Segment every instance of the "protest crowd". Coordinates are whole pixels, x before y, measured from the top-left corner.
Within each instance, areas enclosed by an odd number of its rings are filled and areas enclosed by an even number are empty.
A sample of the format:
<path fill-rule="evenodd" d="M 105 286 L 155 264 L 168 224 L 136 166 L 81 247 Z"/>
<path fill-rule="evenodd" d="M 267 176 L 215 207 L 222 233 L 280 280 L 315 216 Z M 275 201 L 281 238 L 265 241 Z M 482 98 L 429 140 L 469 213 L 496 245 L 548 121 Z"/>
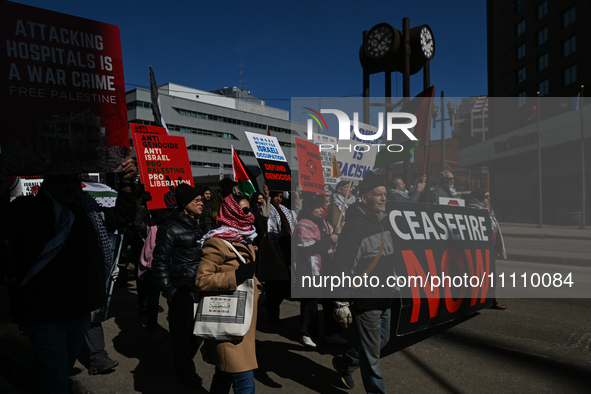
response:
<path fill-rule="evenodd" d="M 173 189 L 177 208 L 147 209 L 151 196 L 141 184 L 136 184 L 136 168 L 131 159 L 126 160 L 118 177 L 118 195 L 115 207 L 103 208 L 81 190 L 79 175 L 47 175 L 38 193 L 9 201 L 9 179 L 19 172 L 6 156 L 0 155 L 1 233 L 3 252 L 2 274 L 8 283 L 12 318 L 31 342 L 37 364 L 37 384 L 41 393 L 67 393 L 69 373 L 84 342 L 91 352 L 90 374 L 104 373 L 117 367 L 116 356 L 106 354 L 101 321 L 109 284 L 117 275 L 116 253 L 112 252 L 111 233 L 126 234 L 123 241 L 126 256 L 134 266 L 137 277 L 138 311 L 146 320 L 146 326 L 151 342 L 163 342 L 162 329 L 157 322 L 160 293 L 168 304 L 168 328 L 174 368 L 179 381 L 187 387 L 201 387 L 202 380 L 193 360 L 200 348 L 205 361 L 216 366 L 210 389 L 210 393 L 255 393 L 254 370 L 258 368 L 255 341 L 258 308 L 264 308 L 266 323 L 271 327 L 283 326 L 280 312 L 282 302 L 290 297 L 291 272 L 318 275 L 333 271 L 370 272 L 399 249 L 386 223 L 389 211 L 405 202 L 437 203 L 438 197 L 456 198 L 453 173 L 443 171 L 435 189 L 427 190 L 425 178 L 420 178 L 412 190 L 407 190 L 402 178 L 386 178 L 370 170 L 353 190 L 349 181 L 338 182 L 333 194 L 273 190 L 251 191 L 248 196 L 229 178 L 221 179 L 217 190 L 181 183 Z M 395 298 L 311 298 L 300 298 L 300 344 L 310 349 L 316 348 L 318 341 L 342 347 L 343 351 L 331 361 L 346 389 L 355 387 L 352 374 L 359 367 L 365 392 L 386 393 L 384 378 L 380 370 L 380 351 L 390 339 L 390 327 L 396 316 L 391 312 L 401 300 Z M 197 321 L 203 310 L 194 311 L 195 303 L 212 302 L 208 308 L 223 308 L 224 296 L 242 288 L 252 298 L 242 318 L 242 334 L 226 333 L 221 320 L 222 333 L 211 331 L 205 318 L 205 328 L 197 334 Z M 478 188 L 466 201 L 466 206 L 490 212 L 496 255 L 505 256 L 501 233 L 490 204 L 490 192 Z M 323 325 L 319 324 L 318 304 L 322 305 Z M 493 308 L 506 309 L 504 305 L 495 303 Z"/>

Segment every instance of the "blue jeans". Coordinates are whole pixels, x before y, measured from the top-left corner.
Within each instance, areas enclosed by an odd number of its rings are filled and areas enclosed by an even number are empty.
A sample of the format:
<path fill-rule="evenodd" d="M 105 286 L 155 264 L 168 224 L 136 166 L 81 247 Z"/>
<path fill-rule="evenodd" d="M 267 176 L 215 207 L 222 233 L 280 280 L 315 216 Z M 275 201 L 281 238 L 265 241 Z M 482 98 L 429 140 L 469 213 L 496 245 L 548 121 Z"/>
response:
<path fill-rule="evenodd" d="M 212 381 L 210 389 L 210 394 L 228 394 L 232 385 L 235 394 L 254 394 L 255 392 L 254 376 L 252 370 L 238 373 L 230 373 L 221 371 L 216 368 Z"/>
<path fill-rule="evenodd" d="M 355 332 L 355 348 L 348 351 L 343 358 L 344 365 L 347 366 L 348 372 L 352 373 L 355 369 L 360 368 L 361 375 L 366 393 L 386 393 L 385 382 L 381 374 L 380 365 L 380 351 L 389 342 L 391 312 L 389 308 L 385 310 L 369 310 L 354 314 Z"/>
<path fill-rule="evenodd" d="M 70 371 L 74 365 L 90 325 L 90 312 L 80 317 L 71 320 L 49 323 L 32 325 L 28 327 L 31 342 L 36 359 L 38 379 L 37 383 L 39 392 L 50 394 L 69 394 L 68 384 Z"/>

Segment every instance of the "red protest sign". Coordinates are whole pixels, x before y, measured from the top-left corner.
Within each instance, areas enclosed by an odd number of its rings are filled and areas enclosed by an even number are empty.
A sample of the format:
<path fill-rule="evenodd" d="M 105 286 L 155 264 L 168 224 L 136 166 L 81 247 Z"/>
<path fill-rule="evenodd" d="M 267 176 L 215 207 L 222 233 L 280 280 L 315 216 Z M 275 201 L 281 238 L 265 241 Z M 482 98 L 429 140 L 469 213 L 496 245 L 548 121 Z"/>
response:
<path fill-rule="evenodd" d="M 108 24 L 11 2 L 3 1 L 0 7 L 3 22 L 0 26 L 0 51 L 2 55 L 2 89 L 0 93 L 4 114 L 0 137 L 2 152 L 10 156 L 21 175 L 99 172 L 113 172 L 119 169 L 124 158 L 129 157 L 129 147 L 126 100 L 119 27 Z"/>
<path fill-rule="evenodd" d="M 174 195 L 175 188 L 182 182 L 194 186 L 186 145 L 184 137 L 168 136 L 164 128 L 137 124 L 130 124 L 141 179 L 147 190 L 151 193 L 152 201 L 148 202 L 148 209 L 155 209 L 176 207 L 176 201 Z"/>
<path fill-rule="evenodd" d="M 325 186 L 323 173 L 322 162 L 318 145 L 300 138 L 295 138 L 297 152 L 299 171 L 300 183 L 302 190 L 316 193 L 325 194 Z"/>

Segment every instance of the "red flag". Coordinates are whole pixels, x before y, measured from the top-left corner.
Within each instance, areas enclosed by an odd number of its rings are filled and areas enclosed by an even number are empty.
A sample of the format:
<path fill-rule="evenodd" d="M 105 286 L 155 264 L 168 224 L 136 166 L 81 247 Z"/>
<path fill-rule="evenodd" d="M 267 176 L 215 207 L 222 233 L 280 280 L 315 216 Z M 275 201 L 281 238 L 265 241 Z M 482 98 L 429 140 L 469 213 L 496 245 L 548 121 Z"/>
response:
<path fill-rule="evenodd" d="M 270 136 L 269 126 L 267 126 L 267 134 L 266 132 L 267 136 Z"/>

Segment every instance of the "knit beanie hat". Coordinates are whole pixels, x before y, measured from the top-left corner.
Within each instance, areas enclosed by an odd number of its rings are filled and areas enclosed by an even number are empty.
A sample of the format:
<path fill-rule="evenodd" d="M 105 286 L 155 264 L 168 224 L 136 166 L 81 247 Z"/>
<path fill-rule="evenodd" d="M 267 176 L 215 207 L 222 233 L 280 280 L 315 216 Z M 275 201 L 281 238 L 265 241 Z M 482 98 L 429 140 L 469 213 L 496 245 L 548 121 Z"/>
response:
<path fill-rule="evenodd" d="M 176 201 L 179 208 L 183 208 L 196 198 L 198 196 L 202 194 L 201 188 L 197 189 L 185 183 L 181 183 L 176 187 L 175 192 Z"/>

